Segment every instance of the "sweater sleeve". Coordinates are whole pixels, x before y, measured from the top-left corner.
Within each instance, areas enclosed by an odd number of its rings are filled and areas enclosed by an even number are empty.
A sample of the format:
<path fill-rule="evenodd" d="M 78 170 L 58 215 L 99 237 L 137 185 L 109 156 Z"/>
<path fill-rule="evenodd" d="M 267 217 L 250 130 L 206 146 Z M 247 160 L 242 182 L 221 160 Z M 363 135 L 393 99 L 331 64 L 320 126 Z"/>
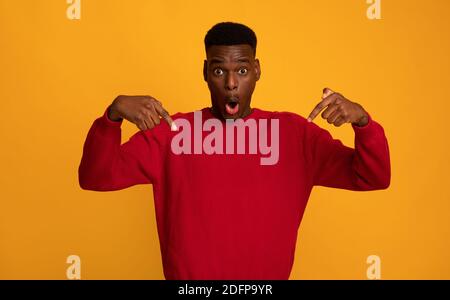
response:
<path fill-rule="evenodd" d="M 310 122 L 311 138 L 310 142 L 312 162 L 310 165 L 313 175 L 313 185 L 331 187 L 359 191 L 364 191 L 382 189 L 386 189 L 390 184 L 390 179 L 391 175 L 389 151 L 388 143 L 382 126 L 373 120 L 369 114 L 369 123 L 362 127 L 352 125 L 355 135 L 355 148 L 353 149 L 342 144 L 341 140 L 333 139 L 330 133 L 314 124 Z"/>
<path fill-rule="evenodd" d="M 156 179 L 160 163 L 160 153 L 159 144 L 152 132 L 152 130 L 140 131 L 135 134 L 125 143 L 121 145 L 121 128 L 122 120 L 118 122 L 109 119 L 107 114 L 108 108 L 102 116 L 95 120 L 88 133 L 83 149 L 83 153 L 80 165 L 78 170 L 79 184 L 82 189 L 98 191 L 110 191 L 123 189 L 138 184 L 146 184 L 153 183 Z"/>

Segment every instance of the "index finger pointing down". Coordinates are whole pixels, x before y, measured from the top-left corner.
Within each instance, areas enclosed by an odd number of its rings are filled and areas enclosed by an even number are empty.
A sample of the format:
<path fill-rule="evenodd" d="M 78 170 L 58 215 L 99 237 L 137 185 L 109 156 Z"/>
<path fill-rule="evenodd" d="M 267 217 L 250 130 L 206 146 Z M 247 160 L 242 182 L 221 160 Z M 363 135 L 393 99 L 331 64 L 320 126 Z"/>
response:
<path fill-rule="evenodd" d="M 321 111 L 331 103 L 333 99 L 330 96 L 335 93 L 331 90 L 332 89 L 326 88 L 323 90 L 322 101 L 317 104 L 307 119 L 308 122 L 312 122 L 312 121 L 320 112 Z"/>
<path fill-rule="evenodd" d="M 172 119 L 167 111 L 163 108 L 161 104 L 157 103 L 155 106 L 156 109 L 158 113 L 169 125 L 172 131 L 177 131 L 178 129 L 175 123 Z"/>

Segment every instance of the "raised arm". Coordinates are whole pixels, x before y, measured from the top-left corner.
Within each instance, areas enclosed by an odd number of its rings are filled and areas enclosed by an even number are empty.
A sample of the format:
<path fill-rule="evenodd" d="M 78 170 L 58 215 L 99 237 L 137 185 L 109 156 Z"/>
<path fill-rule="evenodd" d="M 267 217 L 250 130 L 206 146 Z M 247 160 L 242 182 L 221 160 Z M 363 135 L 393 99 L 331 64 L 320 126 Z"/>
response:
<path fill-rule="evenodd" d="M 313 184 L 317 185 L 354 190 L 370 190 L 385 189 L 390 185 L 391 169 L 388 143 L 383 129 L 359 104 L 352 102 L 340 95 L 327 90 L 322 100 L 311 113 L 309 120 L 311 121 L 323 108 L 328 107 L 322 114 L 323 118 L 327 119 L 329 123 L 338 126 L 350 122 L 355 133 L 355 148 L 353 149 L 342 144 L 341 140 L 333 139 L 329 132 L 312 123 L 308 127 L 311 156 L 310 168 L 313 173 Z"/>
<path fill-rule="evenodd" d="M 145 184 L 154 182 L 160 169 L 161 159 L 161 143 L 151 129 L 160 123 L 160 116 L 171 125 L 175 125 L 169 115 L 162 107 L 161 103 L 155 99 L 148 96 L 120 96 L 108 107 L 103 116 L 95 120 L 88 133 L 83 149 L 83 154 L 78 172 L 80 187 L 87 190 L 104 191 L 120 190 L 138 184 Z M 121 125 L 124 118 L 132 122 L 141 130 L 121 146 Z"/>

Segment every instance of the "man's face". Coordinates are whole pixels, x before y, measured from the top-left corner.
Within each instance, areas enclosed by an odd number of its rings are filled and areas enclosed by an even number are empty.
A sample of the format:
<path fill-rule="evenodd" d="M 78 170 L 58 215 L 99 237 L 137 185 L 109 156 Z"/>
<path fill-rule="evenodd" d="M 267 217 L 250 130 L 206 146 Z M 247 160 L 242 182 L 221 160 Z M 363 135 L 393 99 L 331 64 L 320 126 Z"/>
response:
<path fill-rule="evenodd" d="M 253 91 L 260 76 L 260 68 L 258 59 L 255 59 L 253 50 L 250 45 L 242 44 L 243 45 L 220 46 L 215 45 L 208 48 L 207 53 L 207 58 L 204 63 L 204 79 L 207 81 L 211 96 L 213 110 L 216 116 L 225 119 L 235 119 L 247 116 L 251 111 L 250 104 Z"/>

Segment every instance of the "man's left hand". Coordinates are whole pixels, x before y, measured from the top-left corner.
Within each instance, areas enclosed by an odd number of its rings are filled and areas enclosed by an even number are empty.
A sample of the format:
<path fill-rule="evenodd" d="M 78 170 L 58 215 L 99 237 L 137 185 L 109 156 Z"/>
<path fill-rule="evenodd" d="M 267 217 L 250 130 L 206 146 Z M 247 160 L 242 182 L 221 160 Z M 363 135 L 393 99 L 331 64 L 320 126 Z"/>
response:
<path fill-rule="evenodd" d="M 367 125 L 369 118 L 367 113 L 360 104 L 351 101 L 347 99 L 339 93 L 333 92 L 330 88 L 325 88 L 323 91 L 322 101 L 318 103 L 309 116 L 307 121 L 311 122 L 325 107 L 326 109 L 321 113 L 322 118 L 326 119 L 328 123 L 332 124 L 338 127 L 345 123 L 350 123 L 361 127 Z"/>

